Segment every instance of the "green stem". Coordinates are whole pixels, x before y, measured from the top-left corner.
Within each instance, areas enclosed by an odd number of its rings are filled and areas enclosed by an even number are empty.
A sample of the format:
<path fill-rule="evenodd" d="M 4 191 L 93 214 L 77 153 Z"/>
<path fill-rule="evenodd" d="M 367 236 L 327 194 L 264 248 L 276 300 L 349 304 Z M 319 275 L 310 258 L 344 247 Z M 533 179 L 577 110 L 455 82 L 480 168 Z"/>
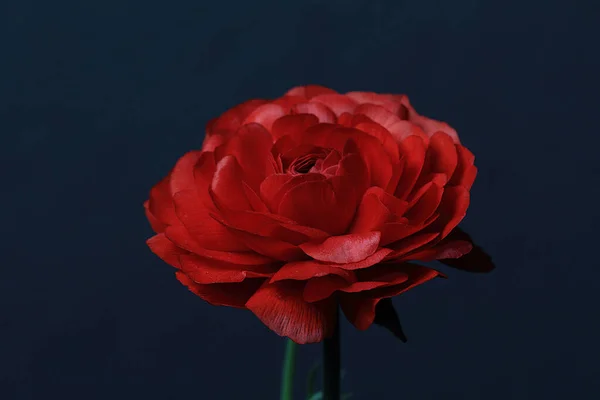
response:
<path fill-rule="evenodd" d="M 293 400 L 293 382 L 295 371 L 296 347 L 296 343 L 289 339 L 287 339 L 284 361 L 282 379 L 280 400 Z"/>

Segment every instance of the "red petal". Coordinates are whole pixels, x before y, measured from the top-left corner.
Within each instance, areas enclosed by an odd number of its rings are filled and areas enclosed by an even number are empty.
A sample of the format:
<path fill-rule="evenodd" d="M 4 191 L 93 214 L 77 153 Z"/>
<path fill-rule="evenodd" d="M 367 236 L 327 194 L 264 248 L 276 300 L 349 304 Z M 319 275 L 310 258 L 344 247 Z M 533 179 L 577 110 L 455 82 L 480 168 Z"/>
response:
<path fill-rule="evenodd" d="M 278 139 L 288 135 L 293 138 L 303 134 L 307 129 L 319 123 L 319 119 L 315 115 L 309 114 L 297 114 L 295 115 L 286 115 L 276 120 L 272 126 L 271 133 L 274 139 Z M 279 152 L 282 153 L 283 149 Z"/>
<path fill-rule="evenodd" d="M 471 243 L 467 241 L 448 241 L 438 244 L 431 248 L 418 251 L 402 258 L 404 260 L 417 260 L 425 262 L 433 261 L 439 259 L 454 259 L 459 258 L 470 252 L 473 247 Z"/>
<path fill-rule="evenodd" d="M 443 122 L 438 121 L 419 115 L 411 104 L 407 96 L 403 96 L 401 100 L 402 104 L 408 109 L 408 120 L 415 124 L 420 126 L 425 132 L 428 136 L 432 136 L 435 132 L 441 131 L 446 133 L 453 139 L 455 143 L 460 144 L 460 142 L 456 131 L 447 124 Z"/>
<path fill-rule="evenodd" d="M 292 109 L 292 113 L 297 114 L 310 114 L 316 116 L 321 123 L 336 123 L 336 116 L 331 109 L 324 105 L 319 103 L 312 103 L 304 103 L 296 104 Z"/>
<path fill-rule="evenodd" d="M 432 216 L 440 204 L 443 196 L 444 190 L 443 188 L 432 182 L 431 182 L 422 188 L 411 202 L 405 216 L 409 220 L 411 225 L 421 225 L 426 220 Z"/>
<path fill-rule="evenodd" d="M 243 265 L 261 265 L 268 264 L 272 262 L 270 258 L 251 252 L 226 251 L 212 250 L 202 247 L 202 243 L 192 236 L 184 226 L 171 226 L 166 229 L 165 235 L 168 239 L 178 246 L 187 251 L 210 259 Z M 228 232 L 232 236 L 232 240 L 239 242 L 239 239 Z M 213 219 L 213 223 L 218 223 Z"/>
<path fill-rule="evenodd" d="M 456 145 L 457 156 L 458 158 L 457 167 L 449 182 L 449 185 L 454 186 L 462 186 L 469 191 L 475 179 L 477 172 L 477 168 L 473 165 L 475 157 L 468 149 L 460 145 Z"/>
<path fill-rule="evenodd" d="M 194 255 L 180 255 L 181 271 L 183 272 L 195 282 L 200 284 L 229 283 L 241 282 L 247 278 L 265 278 L 273 276 L 276 270 L 276 266 L 272 265 L 245 265 L 233 264 L 218 260 L 205 258 Z"/>
<path fill-rule="evenodd" d="M 353 113 L 357 105 L 355 101 L 343 95 L 339 94 L 325 94 L 314 97 L 309 101 L 322 104 L 328 107 L 338 117 L 345 113 Z"/>
<path fill-rule="evenodd" d="M 300 261 L 287 263 L 277 271 L 270 281 L 271 283 L 283 280 L 308 280 L 312 278 L 320 277 L 328 275 L 334 275 L 339 276 L 347 280 L 351 280 L 353 276 L 352 272 L 331 264 L 326 264 L 311 260 L 306 261 Z"/>
<path fill-rule="evenodd" d="M 390 215 L 390 211 L 381 201 L 378 194 L 378 188 L 372 187 L 366 191 L 358 208 L 358 210 L 352 226 L 350 230 L 351 233 L 365 233 L 380 230 Z"/>
<path fill-rule="evenodd" d="M 251 311 L 268 327 L 280 336 L 288 337 L 298 344 L 302 344 L 319 342 L 333 334 L 335 326 L 335 312 L 337 305 L 334 301 L 329 300 L 313 303 L 308 303 L 302 299 L 302 283 L 292 281 L 285 281 L 272 284 L 265 284 L 247 301 L 246 306 Z"/>
<path fill-rule="evenodd" d="M 181 223 L 177 218 L 174 207 L 173 200 L 171 196 L 169 187 L 170 183 L 170 176 L 164 178 L 151 189 L 149 199 L 147 203 L 147 207 L 148 213 L 152 215 L 162 226 L 169 225 L 177 225 Z"/>
<path fill-rule="evenodd" d="M 304 300 L 312 303 L 324 300 L 329 298 L 337 291 L 347 286 L 352 282 L 356 280 L 356 278 L 353 273 L 347 277 L 343 277 L 336 275 L 327 275 L 320 277 L 315 277 L 307 281 L 304 288 L 303 297 Z"/>
<path fill-rule="evenodd" d="M 398 269 L 407 274 L 408 274 L 408 279 L 401 284 L 375 289 L 369 293 L 371 296 L 381 298 L 387 298 L 399 295 L 417 286 L 437 277 L 441 277 L 445 278 L 445 275 L 436 270 L 415 264 L 405 263 L 397 265 Z"/>
<path fill-rule="evenodd" d="M 253 189 L 257 189 L 260 184 L 265 177 L 274 173 L 271 150 L 273 143 L 271 135 L 263 126 L 256 124 L 248 124 L 240 128 L 235 135 L 228 142 L 218 149 L 219 164 L 225 156 L 234 156 L 240 166 L 243 178 Z"/>
<path fill-rule="evenodd" d="M 211 210 L 202 204 L 196 191 L 183 191 L 178 193 L 173 197 L 176 207 L 176 212 L 179 218 L 191 236 L 202 248 L 223 251 L 243 251 L 249 249 L 241 241 L 226 228 L 215 220 L 210 216 Z"/>
<path fill-rule="evenodd" d="M 253 100 L 249 100 L 230 109 L 224 113 L 207 127 L 207 131 L 213 132 L 222 130 L 234 132 L 240 127 L 245 118 L 257 108 L 262 105 L 267 103 L 267 100 L 255 99 Z"/>
<path fill-rule="evenodd" d="M 295 261 L 307 259 L 307 257 L 303 251 L 297 246 L 287 242 L 277 239 L 258 235 L 228 226 L 228 229 L 243 243 L 249 248 L 254 251 L 265 256 L 269 257 L 274 260 L 285 261 Z M 227 222 L 221 219 L 217 216 L 213 214 L 213 218 L 217 219 L 222 225 L 227 226 Z"/>
<path fill-rule="evenodd" d="M 442 276 L 439 272 L 419 265 L 405 263 L 397 266 L 399 271 L 407 275 L 409 279 L 404 279 L 404 275 L 398 274 L 397 276 L 401 283 L 358 293 L 347 294 L 340 296 L 340 303 L 343 311 L 349 321 L 359 330 L 365 330 L 372 324 L 375 318 L 375 308 L 378 302 L 383 298 L 387 298 L 395 296 L 407 291 L 416 286 L 426 282 L 438 276 Z"/>
<path fill-rule="evenodd" d="M 426 151 L 425 144 L 421 138 L 417 136 L 410 136 L 400 142 L 399 146 L 400 152 L 404 160 L 404 169 L 396 190 L 395 196 L 401 199 L 406 199 L 412 190 L 423 167 Z"/>
<path fill-rule="evenodd" d="M 307 85 L 305 86 L 301 86 L 295 87 L 289 90 L 284 94 L 290 96 L 300 96 L 309 99 L 315 96 L 326 94 L 338 94 L 335 90 L 319 85 Z"/>
<path fill-rule="evenodd" d="M 166 226 L 166 225 L 160 222 L 149 210 L 149 202 L 148 200 L 143 203 L 145 214 L 151 226 L 155 233 L 161 233 L 165 230 Z"/>
<path fill-rule="evenodd" d="M 303 183 L 313 181 L 325 181 L 326 178 L 323 175 L 315 173 L 308 173 L 294 176 L 287 174 L 275 174 L 268 177 L 261 183 L 260 190 L 261 197 L 272 212 L 277 212 L 281 201 L 288 191 Z"/>
<path fill-rule="evenodd" d="M 348 294 L 340 296 L 340 304 L 344 314 L 350 323 L 360 330 L 366 330 L 371 326 L 375 318 L 375 308 L 380 299 L 370 297 L 361 293 L 355 294 Z"/>
<path fill-rule="evenodd" d="M 299 246 L 305 253 L 314 259 L 326 262 L 331 262 L 339 264 L 353 263 L 361 261 L 375 253 L 378 247 L 381 236 L 381 232 L 368 232 L 359 234 L 351 234 L 340 236 L 334 236 L 327 239 L 321 243 L 305 243 Z"/>
<path fill-rule="evenodd" d="M 172 242 L 162 233 L 156 235 L 149 239 L 146 242 L 152 252 L 155 254 L 168 264 L 176 268 L 180 268 L 179 256 L 183 255 L 188 253 L 186 251 L 178 247 Z"/>
<path fill-rule="evenodd" d="M 431 243 L 437 238 L 438 238 L 439 234 L 434 232 L 429 233 L 423 232 L 408 237 L 388 245 L 390 247 L 395 251 L 389 254 L 387 258 L 395 260 L 400 258 L 413 251 Z"/>
<path fill-rule="evenodd" d="M 302 96 L 289 96 L 285 95 L 271 102 L 274 104 L 282 106 L 286 111 L 291 109 L 296 104 L 305 102 L 306 98 Z"/>
<path fill-rule="evenodd" d="M 310 181 L 298 185 L 289 190 L 283 197 L 279 205 L 278 214 L 289 218 L 302 225 L 319 229 L 327 232 L 331 234 L 340 234 L 346 232 L 352 220 L 355 210 L 353 206 L 348 204 L 347 200 L 344 196 L 336 194 L 331 184 L 326 181 Z"/>
<path fill-rule="evenodd" d="M 243 125 L 254 123 L 260 124 L 261 125 L 268 130 L 270 130 L 275 120 L 287 114 L 286 110 L 282 106 L 270 103 L 262 105 L 257 108 L 250 114 L 246 117 L 242 124 Z"/>
<path fill-rule="evenodd" d="M 197 188 L 194 173 L 196 166 L 200 162 L 203 153 L 200 151 L 192 151 L 187 153 L 178 160 L 171 173 L 170 180 L 170 191 L 173 195 L 181 191 L 188 190 L 197 190 Z M 209 157 L 208 155 L 203 157 Z"/>
<path fill-rule="evenodd" d="M 189 290 L 209 303 L 216 306 L 226 306 L 238 308 L 245 308 L 245 304 L 252 295 L 258 290 L 263 283 L 264 279 L 248 279 L 242 282 L 238 283 L 204 284 L 199 284 L 193 281 L 182 272 L 176 272 L 176 277 L 183 285 L 187 286 Z"/>
<path fill-rule="evenodd" d="M 451 267 L 471 272 L 477 272 L 486 273 L 492 271 L 495 267 L 490 256 L 480 247 L 474 244 L 470 236 L 460 229 L 456 227 L 448 236 L 445 240 L 450 241 L 466 241 L 472 244 L 472 250 L 462 257 L 455 259 L 440 259 L 439 261 Z"/>
<path fill-rule="evenodd" d="M 376 138 L 380 141 L 392 159 L 393 160 L 399 160 L 399 154 L 398 145 L 396 141 L 389 131 L 380 125 L 372 122 L 363 122 L 354 126 L 354 128 L 363 131 Z"/>
<path fill-rule="evenodd" d="M 251 206 L 246 196 L 242 182 L 242 171 L 235 157 L 231 156 L 226 156 L 217 164 L 217 168 L 214 175 L 211 186 L 211 192 L 214 194 L 213 199 L 218 208 L 227 208 L 235 210 L 250 210 Z"/>
<path fill-rule="evenodd" d="M 453 174 L 457 166 L 458 160 L 457 151 L 454 143 L 448 135 L 442 132 L 438 132 L 432 136 L 428 147 L 423 170 L 420 179 L 421 182 L 431 180 L 431 176 L 435 174 L 442 174 L 446 177 L 445 182 L 449 181 Z"/>
<path fill-rule="evenodd" d="M 461 186 L 454 187 L 446 187 L 439 207 L 440 217 L 436 223 L 436 227 L 442 227 L 440 240 L 441 239 L 445 238 L 459 223 L 464 217 L 468 208 L 470 200 L 470 195 L 468 191 Z"/>
<path fill-rule="evenodd" d="M 398 115 L 402 106 L 402 104 L 392 96 L 388 95 L 371 92 L 350 92 L 345 94 L 347 96 L 355 101 L 360 104 L 369 103 L 375 105 L 384 107 L 388 111 L 394 114 Z"/>
<path fill-rule="evenodd" d="M 376 194 L 383 205 L 389 210 L 390 216 L 392 221 L 396 221 L 405 214 L 406 210 L 408 209 L 409 205 L 405 200 L 401 200 L 379 188 L 375 187 L 377 188 L 372 188 L 372 193 Z"/>

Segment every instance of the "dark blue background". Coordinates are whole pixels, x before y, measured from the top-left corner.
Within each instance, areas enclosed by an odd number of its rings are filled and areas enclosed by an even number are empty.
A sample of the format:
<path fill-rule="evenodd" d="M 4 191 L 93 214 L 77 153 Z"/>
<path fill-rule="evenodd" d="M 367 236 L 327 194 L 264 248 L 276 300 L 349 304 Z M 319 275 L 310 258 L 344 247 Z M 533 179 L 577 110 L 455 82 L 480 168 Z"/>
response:
<path fill-rule="evenodd" d="M 359 399 L 596 399 L 600 393 L 598 302 L 600 270 L 596 256 L 598 233 L 598 124 L 600 59 L 598 49 L 597 7 L 583 2 L 385 1 L 136 1 L 79 1 L 5 0 L 0 3 L 0 165 L 2 180 L 2 274 L 0 280 L 0 399 L 277 399 L 284 340 L 267 330 L 251 313 L 206 305 L 175 280 L 172 269 L 148 251 L 144 241 L 152 234 L 141 208 L 150 187 L 166 174 L 179 156 L 202 143 L 204 123 L 235 104 L 252 97 L 275 97 L 298 84 L 320 83 L 341 91 L 364 90 L 406 93 L 421 113 L 450 122 L 476 156 L 480 173 L 472 193 L 472 207 L 462 226 L 495 258 L 498 269 L 490 275 L 472 275 L 451 270 L 449 280 L 436 280 L 394 300 L 401 313 L 410 342 L 404 345 L 378 327 L 360 333 L 343 322 L 343 363 L 349 373 L 343 384 Z M 321 355 L 319 344 L 300 348 L 298 394 L 302 393 L 306 369 Z"/>

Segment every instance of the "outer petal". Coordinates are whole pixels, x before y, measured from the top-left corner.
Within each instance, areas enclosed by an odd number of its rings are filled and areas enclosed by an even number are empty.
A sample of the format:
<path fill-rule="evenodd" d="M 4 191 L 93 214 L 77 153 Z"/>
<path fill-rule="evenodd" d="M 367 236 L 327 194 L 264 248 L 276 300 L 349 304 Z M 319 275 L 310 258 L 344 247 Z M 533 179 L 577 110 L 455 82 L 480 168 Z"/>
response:
<path fill-rule="evenodd" d="M 245 304 L 263 283 L 264 279 L 249 279 L 239 283 L 203 284 L 199 284 L 195 282 L 182 272 L 176 272 L 176 277 L 183 285 L 187 286 L 189 290 L 209 303 L 216 306 L 226 306 L 238 308 L 245 308 Z"/>
<path fill-rule="evenodd" d="M 291 89 L 286 92 L 285 95 L 292 96 L 298 96 L 303 97 L 307 99 L 310 99 L 316 96 L 326 94 L 338 94 L 335 90 L 319 85 L 307 85 L 305 86 L 298 86 Z"/>
<path fill-rule="evenodd" d="M 491 258 L 482 248 L 474 244 L 470 236 L 459 228 L 455 228 L 448 236 L 445 241 L 450 242 L 460 241 L 470 243 L 472 246 L 472 250 L 465 255 L 455 259 L 442 256 L 439 261 L 449 266 L 459 269 L 471 272 L 480 272 L 484 273 L 491 272 L 495 267 Z"/>
<path fill-rule="evenodd" d="M 175 225 L 180 224 L 175 213 L 175 209 L 169 188 L 170 182 L 170 176 L 167 176 L 151 189 L 149 200 L 145 203 L 145 207 L 149 215 L 149 219 L 156 232 L 162 232 L 167 225 Z"/>
<path fill-rule="evenodd" d="M 368 232 L 361 234 L 351 234 L 331 237 L 320 243 L 305 243 L 299 246 L 306 254 L 316 260 L 340 264 L 353 263 L 358 262 L 374 254 L 378 247 L 381 236 L 381 232 Z"/>
<path fill-rule="evenodd" d="M 336 265 L 322 263 L 312 260 L 293 262 L 287 263 L 274 274 L 270 281 L 271 283 L 284 280 L 307 280 L 328 275 L 335 275 L 347 280 L 351 280 L 353 276 L 352 272 L 346 270 Z"/>
<path fill-rule="evenodd" d="M 162 233 L 160 233 L 147 240 L 147 244 L 152 252 L 155 254 L 168 264 L 176 268 L 181 268 L 181 266 L 179 257 L 188 253 L 188 252 L 182 249 L 177 246 L 172 242 Z"/>
<path fill-rule="evenodd" d="M 149 202 L 148 200 L 143 203 L 144 211 L 145 209 L 145 214 L 151 226 L 155 233 L 160 233 L 164 231 L 166 227 L 166 225 L 159 221 L 149 210 Z"/>
<path fill-rule="evenodd" d="M 282 106 L 275 104 L 270 103 L 262 105 L 257 108 L 250 114 L 246 117 L 242 124 L 243 125 L 254 123 L 256 123 L 261 125 L 268 130 L 270 130 L 275 120 L 285 115 L 287 115 L 287 111 Z"/>
<path fill-rule="evenodd" d="M 183 191 L 177 193 L 174 197 L 174 201 L 176 205 L 176 213 L 188 232 L 198 244 L 201 248 L 220 251 L 245 251 L 249 249 L 233 234 L 225 227 L 216 221 L 211 216 L 211 209 L 202 206 L 196 191 Z"/>
<path fill-rule="evenodd" d="M 373 323 L 376 315 L 376 307 L 380 300 L 384 298 L 389 298 L 398 295 L 407 291 L 438 276 L 442 276 L 439 272 L 428 268 L 413 264 L 398 264 L 398 270 L 407 274 L 408 278 L 398 274 L 398 279 L 401 283 L 389 285 L 385 287 L 357 293 L 351 293 L 345 294 L 340 297 L 340 303 L 343 311 L 349 321 L 359 330 L 365 330 Z"/>
<path fill-rule="evenodd" d="M 404 105 L 392 96 L 388 95 L 371 92 L 350 92 L 345 94 L 347 96 L 355 101 L 360 104 L 364 104 L 367 103 L 383 107 L 388 111 L 396 115 L 400 114 L 401 107 Z"/>
<path fill-rule="evenodd" d="M 195 282 L 201 284 L 228 283 L 236 283 L 244 281 L 247 278 L 270 278 L 275 272 L 277 268 L 274 264 L 260 265 L 245 265 L 245 266 L 193 255 L 180 255 L 181 272 L 183 272 Z"/>
<path fill-rule="evenodd" d="M 403 174 L 399 182 L 394 195 L 399 198 L 405 200 L 411 192 L 420 174 L 424 164 L 426 152 L 426 146 L 424 141 L 418 136 L 410 136 L 400 142 L 399 145 L 400 153 L 403 157 L 404 161 L 404 165 Z"/>
<path fill-rule="evenodd" d="M 458 135 L 456 131 L 451 127 L 447 123 L 438 121 L 419 115 L 411 104 L 408 97 L 404 96 L 401 100 L 402 104 L 408 109 L 408 120 L 413 123 L 420 126 L 424 130 L 428 136 L 431 136 L 437 132 L 440 131 L 447 133 L 454 141 L 454 142 L 458 144 L 460 143 Z"/>
<path fill-rule="evenodd" d="M 234 132 L 241 126 L 243 121 L 258 107 L 268 102 L 267 100 L 257 99 L 253 99 L 240 104 L 230 109 L 224 113 L 218 118 L 210 122 L 207 128 L 207 133 L 205 141 L 211 136 L 210 133 L 217 131 L 225 131 Z"/>
<path fill-rule="evenodd" d="M 456 186 L 463 186 L 465 189 L 470 190 L 477 174 L 477 169 L 474 165 L 474 155 L 466 148 L 460 145 L 456 145 L 457 155 L 458 160 L 456 169 L 450 180 L 449 185 Z"/>
<path fill-rule="evenodd" d="M 312 102 L 323 104 L 333 111 L 336 116 L 339 117 L 345 113 L 352 113 L 356 109 L 357 103 L 348 97 L 344 95 L 338 94 L 324 94 L 313 97 L 310 101 Z"/>
<path fill-rule="evenodd" d="M 294 281 L 283 281 L 264 285 L 247 301 L 246 306 L 251 311 L 268 327 L 280 336 L 288 337 L 298 344 L 302 344 L 319 342 L 332 335 L 335 327 L 335 311 L 337 304 L 332 298 L 320 302 L 310 303 L 303 300 L 302 295 L 303 283 Z"/>
<path fill-rule="evenodd" d="M 319 103 L 312 102 L 310 103 L 304 103 L 296 104 L 292 109 L 292 113 L 297 114 L 311 114 L 316 116 L 321 123 L 336 123 L 336 116 L 331 109 L 324 105 Z"/>

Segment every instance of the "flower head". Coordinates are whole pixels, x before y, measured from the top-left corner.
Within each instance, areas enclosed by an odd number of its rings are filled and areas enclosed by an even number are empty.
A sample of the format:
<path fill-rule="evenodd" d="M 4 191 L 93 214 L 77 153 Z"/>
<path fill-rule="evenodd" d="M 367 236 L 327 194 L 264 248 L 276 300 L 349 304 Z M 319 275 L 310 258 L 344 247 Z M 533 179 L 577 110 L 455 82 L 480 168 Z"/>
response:
<path fill-rule="evenodd" d="M 202 149 L 184 154 L 167 177 L 155 186 L 144 208 L 156 235 L 147 241 L 153 252 L 177 269 L 176 276 L 190 290 L 211 304 L 249 309 L 272 330 L 299 343 L 319 342 L 333 331 L 335 309 L 339 304 L 349 321 L 359 329 L 367 329 L 374 321 L 394 330 L 388 299 L 443 274 L 414 262 L 439 260 L 459 269 L 486 272 L 494 268 L 489 258 L 457 226 L 468 210 L 470 189 L 477 173 L 472 153 L 461 145 L 456 131 L 447 124 L 417 114 L 406 96 L 358 92 L 340 94 L 328 88 L 314 85 L 294 88 L 276 100 L 250 100 L 227 111 L 208 124 Z"/>

